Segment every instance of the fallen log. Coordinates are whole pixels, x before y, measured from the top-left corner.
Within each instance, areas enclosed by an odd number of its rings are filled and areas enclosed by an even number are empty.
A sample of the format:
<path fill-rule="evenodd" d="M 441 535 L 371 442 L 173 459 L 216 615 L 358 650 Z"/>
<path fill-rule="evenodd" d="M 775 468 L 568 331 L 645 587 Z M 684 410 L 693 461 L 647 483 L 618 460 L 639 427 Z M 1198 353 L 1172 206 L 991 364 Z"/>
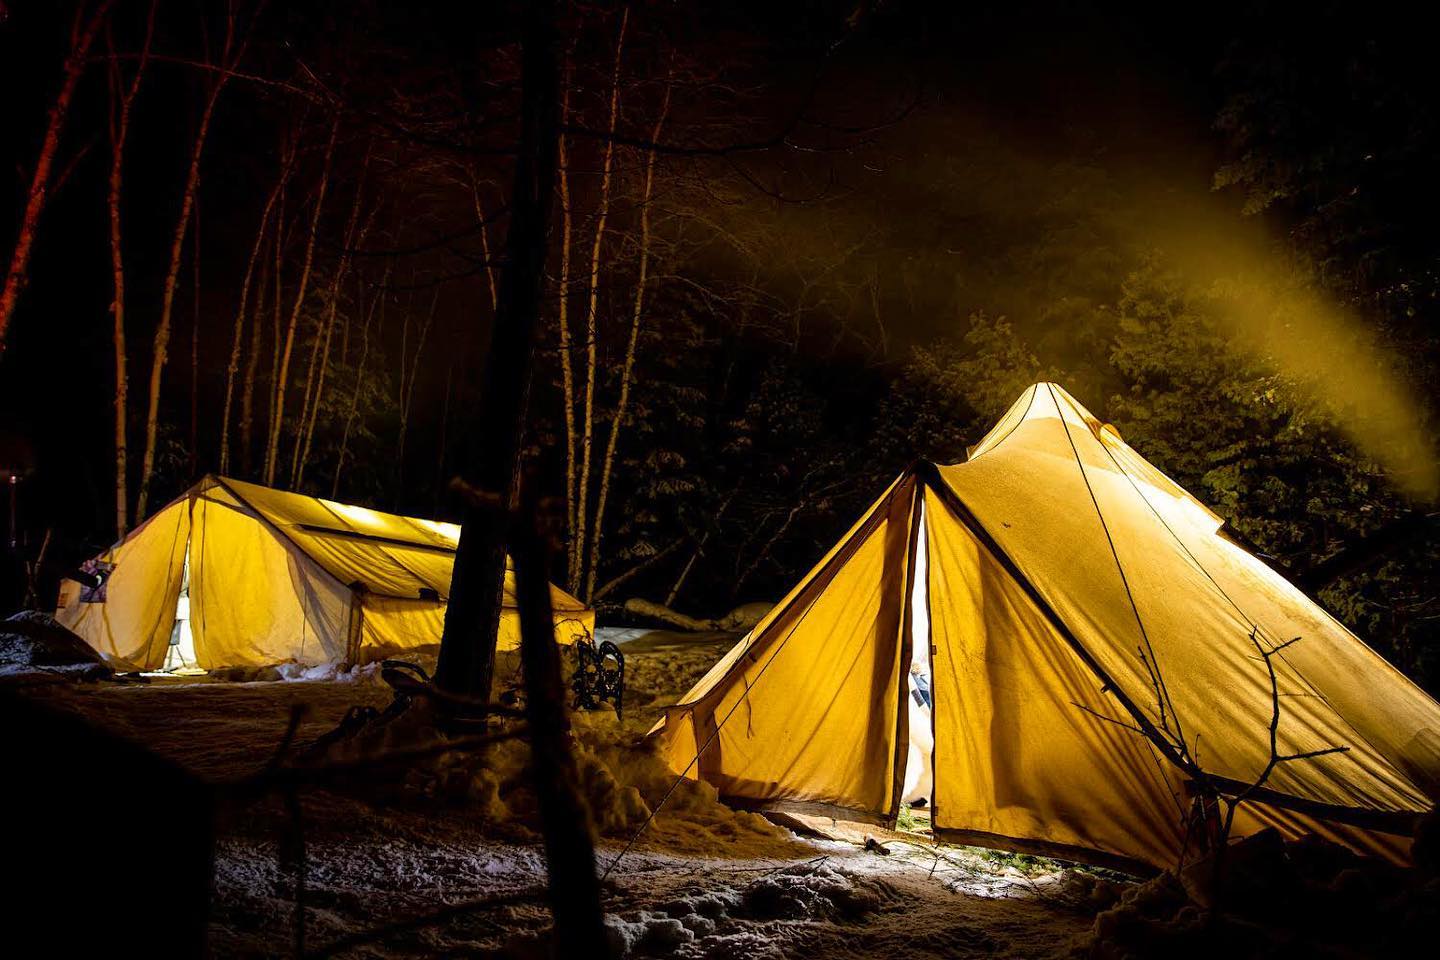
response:
<path fill-rule="evenodd" d="M 753 628 L 772 609 L 773 604 L 762 602 L 744 604 L 717 618 L 696 618 L 675 611 L 661 604 L 639 598 L 631 598 L 624 603 L 624 610 L 631 615 L 658 621 L 681 630 L 693 632 L 745 632 Z"/>

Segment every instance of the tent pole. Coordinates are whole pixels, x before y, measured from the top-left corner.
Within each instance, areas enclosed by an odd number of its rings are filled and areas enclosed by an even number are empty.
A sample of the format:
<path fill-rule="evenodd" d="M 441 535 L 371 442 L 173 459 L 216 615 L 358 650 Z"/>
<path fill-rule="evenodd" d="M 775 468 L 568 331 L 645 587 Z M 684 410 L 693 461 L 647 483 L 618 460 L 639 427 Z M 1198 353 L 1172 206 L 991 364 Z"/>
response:
<path fill-rule="evenodd" d="M 346 663 L 352 667 L 363 665 L 361 658 L 361 649 L 364 619 L 364 596 L 367 591 L 365 585 L 358 580 L 349 585 L 350 599 L 348 615 L 346 651 Z"/>
<path fill-rule="evenodd" d="M 918 537 L 921 519 L 921 496 L 922 484 L 911 474 L 910 511 L 906 547 L 906 570 L 900 624 L 899 661 L 897 665 L 897 710 L 891 797 L 884 813 L 886 825 L 893 830 L 898 821 L 903 795 L 909 752 L 909 734 L 908 687 L 910 664 L 913 654 L 913 625 L 911 603 L 913 595 Z"/>

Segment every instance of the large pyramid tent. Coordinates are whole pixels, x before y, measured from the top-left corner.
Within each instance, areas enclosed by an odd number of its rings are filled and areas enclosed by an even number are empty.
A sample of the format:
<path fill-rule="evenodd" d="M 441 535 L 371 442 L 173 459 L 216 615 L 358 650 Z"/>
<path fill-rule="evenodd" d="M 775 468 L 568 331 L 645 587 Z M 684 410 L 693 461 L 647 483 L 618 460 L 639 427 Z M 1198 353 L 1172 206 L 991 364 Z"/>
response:
<path fill-rule="evenodd" d="M 675 774 L 706 779 L 731 801 L 888 822 L 917 794 L 927 802 L 939 838 L 1122 866 L 1172 867 L 1197 845 L 1199 796 L 1248 794 L 1235 816 L 1235 836 L 1272 824 L 1288 837 L 1312 832 L 1396 860 L 1405 860 L 1416 820 L 1440 795 L 1440 706 L 1295 587 L 1225 535 L 1221 520 L 1150 464 L 1057 385 L 1032 386 L 960 465 L 922 464 L 900 477 L 779 605 L 663 717 L 652 732 Z"/>
<path fill-rule="evenodd" d="M 339 661 L 358 663 L 439 643 L 459 531 L 458 525 L 395 515 L 219 477 L 207 477 L 84 567 L 92 583 L 63 582 L 56 618 L 121 668 L 148 670 L 182 666 L 203 668 Z M 558 641 L 593 633 L 594 613 L 573 597 L 551 587 Z M 498 649 L 518 648 L 519 628 L 512 573 L 507 570 Z"/>

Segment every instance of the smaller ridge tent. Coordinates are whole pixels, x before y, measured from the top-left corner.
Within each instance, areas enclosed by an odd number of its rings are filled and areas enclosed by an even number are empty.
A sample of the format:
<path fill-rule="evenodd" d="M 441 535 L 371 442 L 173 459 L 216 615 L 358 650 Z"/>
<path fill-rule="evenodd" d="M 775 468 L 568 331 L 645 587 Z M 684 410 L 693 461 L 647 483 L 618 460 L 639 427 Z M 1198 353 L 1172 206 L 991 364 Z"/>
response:
<path fill-rule="evenodd" d="M 1147 461 L 1057 385 L 1032 386 L 959 465 L 922 464 L 900 476 L 792 592 L 663 716 L 651 733 L 675 775 L 705 778 L 732 802 L 891 823 L 916 790 L 928 801 L 932 827 L 941 839 L 1126 867 L 1171 867 L 1197 848 L 1210 821 L 1195 785 L 1202 781 L 1226 797 L 1245 796 L 1235 819 L 1236 836 L 1274 825 L 1286 837 L 1312 833 L 1403 863 L 1418 818 L 1440 797 L 1440 706 L 1284 578 L 1224 534 L 1221 520 Z M 1275 749 L 1269 737 L 1278 702 Z"/>
<path fill-rule="evenodd" d="M 359 663 L 440 643 L 459 525 L 400 516 L 211 475 L 81 568 L 98 582 L 91 587 L 69 579 L 62 583 L 56 618 L 120 668 L 150 670 L 180 664 L 205 668 L 341 661 Z M 555 586 L 551 590 L 558 642 L 593 634 L 594 612 Z M 497 649 L 519 648 L 519 624 L 512 571 L 507 569 Z"/>

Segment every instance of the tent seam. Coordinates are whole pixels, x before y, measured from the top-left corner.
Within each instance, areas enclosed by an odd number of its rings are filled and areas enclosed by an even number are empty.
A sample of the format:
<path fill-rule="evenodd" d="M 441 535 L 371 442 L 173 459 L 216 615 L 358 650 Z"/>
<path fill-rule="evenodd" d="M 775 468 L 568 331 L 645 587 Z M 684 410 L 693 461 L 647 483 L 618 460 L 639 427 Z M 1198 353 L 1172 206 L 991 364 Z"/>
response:
<path fill-rule="evenodd" d="M 1263 626 L 1243 609 L 1216 580 L 1140 489 L 1136 481 L 1103 441 L 1096 440 L 1121 475 L 1125 477 L 1141 500 L 1185 553 L 1196 569 L 1200 571 L 1214 588 L 1249 625 L 1251 629 L 1269 635 L 1265 638 L 1273 645 L 1277 642 L 1274 633 Z M 1320 699 L 1345 726 L 1349 728 L 1358 740 L 1366 744 L 1385 765 L 1398 777 L 1408 783 L 1418 794 L 1425 795 L 1423 791 L 1380 750 L 1351 723 L 1299 668 L 1282 652 L 1281 659 L 1316 697 Z M 1081 415 L 1068 396 L 1066 402 L 1076 414 Z"/>
<path fill-rule="evenodd" d="M 1034 402 L 1035 396 L 1039 389 L 1038 384 L 1031 388 L 1030 396 L 1024 411 L 1011 428 L 985 451 L 979 455 L 983 456 L 997 449 L 1013 435 L 1028 418 Z M 974 459 L 967 454 L 967 462 Z M 983 442 L 983 436 L 980 442 Z"/>
<path fill-rule="evenodd" d="M 1167 703 L 1176 727 L 1174 736 L 1179 740 L 1181 750 L 1185 750 L 1185 739 L 1181 722 L 1160 671 L 1160 665 L 1149 637 L 1112 535 L 1088 476 L 1067 422 L 1062 414 L 1060 420 L 1086 489 L 1104 533 L 1143 642 L 1149 653 L 1151 668 L 1155 674 L 1161 698 L 1162 725 L 1164 710 Z M 1046 386 L 1059 412 L 1059 402 L 1051 385 L 1047 382 Z"/>
<path fill-rule="evenodd" d="M 742 703 L 747 701 L 751 692 L 813 610 L 817 598 L 813 598 L 760 669 L 753 681 L 747 681 L 744 691 L 697 750 L 694 756 L 656 804 L 640 827 L 602 873 L 602 883 L 632 847 L 669 798 L 693 768 L 698 768 L 700 759 L 718 737 L 722 729 Z M 856 531 L 850 542 L 857 545 L 849 550 L 835 555 L 822 573 L 841 566 L 852 558 L 860 543 L 879 526 L 879 519 L 892 505 L 897 487 L 906 479 L 903 475 L 892 487 L 882 504 L 876 504 L 868 524 L 862 529 Z M 736 660 L 732 670 L 738 668 L 752 645 L 747 643 L 747 648 Z M 693 726 L 694 704 L 690 704 Z M 804 594 L 796 593 L 796 602 Z M 726 678 L 717 678 L 717 684 Z"/>

